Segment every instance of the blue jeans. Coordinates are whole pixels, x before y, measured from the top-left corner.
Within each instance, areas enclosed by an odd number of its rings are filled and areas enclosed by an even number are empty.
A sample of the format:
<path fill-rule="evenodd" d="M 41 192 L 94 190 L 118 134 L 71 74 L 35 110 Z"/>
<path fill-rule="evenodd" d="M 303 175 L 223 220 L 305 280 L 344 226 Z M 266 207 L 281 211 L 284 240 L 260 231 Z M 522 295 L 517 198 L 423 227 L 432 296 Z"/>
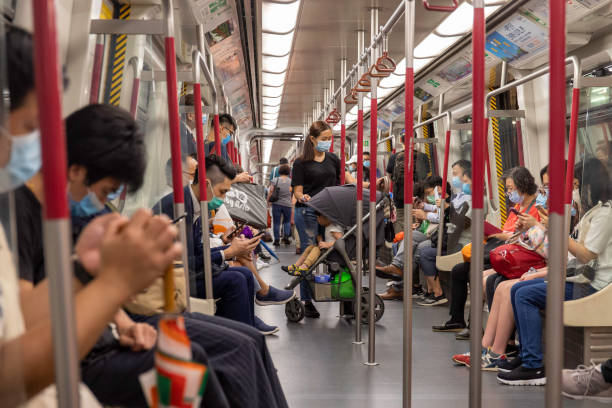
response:
<path fill-rule="evenodd" d="M 300 248 L 303 253 L 309 245 L 315 245 L 319 227 L 315 213 L 313 209 L 307 206 L 301 207 L 296 206 L 295 209 L 294 219 L 296 228 L 300 238 Z M 300 285 L 300 296 L 302 300 L 307 301 L 312 299 L 308 282 L 302 281 Z"/>
<path fill-rule="evenodd" d="M 279 241 L 280 239 L 281 215 L 282 217 L 283 233 L 284 237 L 289 237 L 291 229 L 291 207 L 284 206 L 276 204 L 272 204 L 273 229 L 274 239 L 275 241 Z"/>
<path fill-rule="evenodd" d="M 253 326 L 254 324 L 254 290 L 255 280 L 251 271 L 244 267 L 230 267 L 225 270 L 218 273 L 213 276 L 213 295 L 216 300 L 218 298 L 216 315 L 223 317 Z"/>
<path fill-rule="evenodd" d="M 516 327 L 518 331 L 520 340 L 521 350 L 520 356 L 524 367 L 533 369 L 543 367 L 542 334 L 542 319 L 539 311 L 546 309 L 546 297 L 547 283 L 541 278 L 516 283 L 511 289 L 511 299 Z M 565 285 L 565 300 L 586 296 L 597 291 L 589 285 L 580 285 L 583 290 L 578 297 L 574 297 L 574 284 L 570 282 Z"/>

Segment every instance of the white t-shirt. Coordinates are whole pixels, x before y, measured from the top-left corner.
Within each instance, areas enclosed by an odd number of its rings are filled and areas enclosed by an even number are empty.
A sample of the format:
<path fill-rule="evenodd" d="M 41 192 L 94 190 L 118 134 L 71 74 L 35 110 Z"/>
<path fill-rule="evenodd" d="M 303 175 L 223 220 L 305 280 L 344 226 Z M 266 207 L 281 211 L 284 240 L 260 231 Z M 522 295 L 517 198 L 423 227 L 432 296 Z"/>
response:
<path fill-rule="evenodd" d="M 7 242 L 3 227 L 0 224 L 0 337 L 1 341 L 9 341 L 25 333 L 25 326 L 20 306 L 18 280 L 10 249 Z M 35 396 L 29 399 L 22 407 L 33 408 L 53 408 L 57 407 L 57 395 L 55 385 L 50 385 Z M 91 392 L 85 385 L 80 384 L 81 407 L 101 407 Z M 15 392 L 20 392 L 20 390 L 15 390 Z M 25 390 L 21 390 L 25 395 Z M 2 399 L 0 396 L 0 404 Z"/>
<path fill-rule="evenodd" d="M 584 241 L 584 246 L 590 251 L 598 255 L 597 261 L 598 265 L 594 279 L 591 284 L 595 289 L 600 290 L 612 282 L 612 226 L 610 222 L 612 215 L 612 204 L 609 202 L 598 208 L 593 210 L 595 213 L 591 219 L 590 225 Z"/>
<path fill-rule="evenodd" d="M 337 224 L 330 224 L 329 226 L 325 227 L 325 232 L 324 241 L 327 242 L 332 242 L 336 241 L 336 239 L 332 234 L 332 233 L 337 232 L 341 234 L 344 234 L 344 228 Z"/>

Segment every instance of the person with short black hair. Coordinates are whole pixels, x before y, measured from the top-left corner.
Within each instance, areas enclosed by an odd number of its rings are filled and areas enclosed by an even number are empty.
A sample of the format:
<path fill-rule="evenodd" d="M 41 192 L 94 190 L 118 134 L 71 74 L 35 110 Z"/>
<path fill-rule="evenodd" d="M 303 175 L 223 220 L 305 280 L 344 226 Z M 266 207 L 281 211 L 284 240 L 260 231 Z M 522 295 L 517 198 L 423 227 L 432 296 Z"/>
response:
<path fill-rule="evenodd" d="M 228 162 L 231 162 L 227 149 L 227 145 L 231 140 L 238 127 L 236 120 L 229 114 L 225 113 L 219 115 L 219 137 L 221 145 L 221 157 Z M 205 153 L 208 157 L 212 153 L 216 153 L 215 139 L 214 126 L 211 124 L 208 136 L 206 139 L 205 149 Z M 208 119 L 212 121 L 212 116 Z"/>
<path fill-rule="evenodd" d="M 279 161 L 279 165 L 274 167 L 271 173 L 270 172 L 269 180 L 271 181 L 275 178 L 279 177 L 280 176 L 279 171 L 281 166 L 289 163 L 287 158 L 285 157 L 281 157 Z M 290 166 L 289 169 L 291 170 Z"/>

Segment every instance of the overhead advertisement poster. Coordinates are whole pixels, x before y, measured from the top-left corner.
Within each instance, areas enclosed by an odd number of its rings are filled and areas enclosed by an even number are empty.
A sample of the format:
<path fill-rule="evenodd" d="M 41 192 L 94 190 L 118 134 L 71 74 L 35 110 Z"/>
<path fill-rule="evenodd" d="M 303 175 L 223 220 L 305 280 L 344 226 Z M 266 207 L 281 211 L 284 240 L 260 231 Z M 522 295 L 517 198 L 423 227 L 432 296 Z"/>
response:
<path fill-rule="evenodd" d="M 548 46 L 548 34 L 547 30 L 544 26 L 533 21 L 533 19 L 521 15 L 517 15 L 504 23 L 494 32 L 487 37 L 486 45 L 487 51 L 499 58 L 509 63 L 516 62 L 528 55 L 532 57 L 546 50 Z"/>

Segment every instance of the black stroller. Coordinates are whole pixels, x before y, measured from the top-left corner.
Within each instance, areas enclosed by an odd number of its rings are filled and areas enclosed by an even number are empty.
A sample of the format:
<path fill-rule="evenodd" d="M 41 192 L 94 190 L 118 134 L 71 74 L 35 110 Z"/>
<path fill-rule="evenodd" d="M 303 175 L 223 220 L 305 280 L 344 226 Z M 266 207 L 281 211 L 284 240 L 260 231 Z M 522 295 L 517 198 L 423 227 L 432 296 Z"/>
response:
<path fill-rule="evenodd" d="M 313 300 L 317 302 L 341 301 L 341 315 L 348 316 L 350 310 L 356 316 L 360 316 L 363 323 L 367 325 L 369 312 L 369 288 L 363 287 L 362 292 L 361 311 L 355 311 L 356 282 L 357 272 L 351 260 L 356 258 L 357 251 L 356 238 L 357 223 L 356 204 L 356 185 L 345 185 L 341 186 L 327 187 L 310 199 L 306 204 L 335 223 L 349 229 L 341 238 L 335 241 L 334 246 L 323 252 L 315 263 L 305 272 L 293 279 L 286 289 L 292 290 L 304 280 L 308 284 Z M 376 209 L 376 247 L 384 246 L 384 207 L 390 203 L 389 198 L 378 191 Z M 369 191 L 363 190 L 363 197 L 364 207 L 362 216 L 363 222 L 363 262 L 365 267 L 368 254 L 369 240 Z M 305 312 L 303 303 L 297 298 L 286 304 L 285 311 L 288 320 L 292 322 L 300 322 L 304 317 Z M 321 263 L 327 265 L 330 277 L 329 282 L 316 282 L 313 273 Z M 384 313 L 384 301 L 377 295 L 374 309 L 375 321 L 380 320 Z"/>

